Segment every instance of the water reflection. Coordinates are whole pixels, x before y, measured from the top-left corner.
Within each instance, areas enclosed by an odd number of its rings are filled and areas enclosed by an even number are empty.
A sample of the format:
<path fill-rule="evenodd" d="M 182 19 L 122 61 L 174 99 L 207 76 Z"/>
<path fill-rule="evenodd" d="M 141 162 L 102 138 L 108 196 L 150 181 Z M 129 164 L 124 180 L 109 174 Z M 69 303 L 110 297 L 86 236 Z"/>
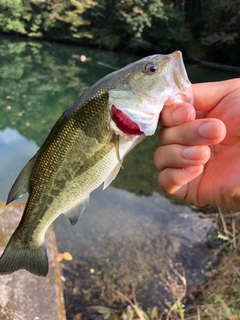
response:
<path fill-rule="evenodd" d="M 28 161 L 36 152 L 38 148 L 35 142 L 31 141 L 20 135 L 17 131 L 10 128 L 6 128 L 0 132 L 0 182 L 0 202 L 6 202 L 7 196 L 10 189 L 13 183 L 20 171 L 23 167 Z M 24 198 L 20 199 L 23 200 Z"/>
<path fill-rule="evenodd" d="M 41 144 L 45 138 L 47 133 L 56 120 L 67 107 L 71 104 L 92 84 L 112 70 L 99 64 L 99 61 L 107 64 L 110 60 L 114 66 L 119 67 L 137 59 L 133 56 L 123 55 L 121 57 L 112 53 L 108 53 L 98 50 L 92 50 L 87 48 L 64 45 L 52 44 L 30 41 L 15 41 L 11 39 L 0 37 L 0 129 L 4 128 L 8 126 L 15 128 L 23 135 Z M 82 62 L 80 57 L 83 53 L 86 57 L 86 61 Z"/>

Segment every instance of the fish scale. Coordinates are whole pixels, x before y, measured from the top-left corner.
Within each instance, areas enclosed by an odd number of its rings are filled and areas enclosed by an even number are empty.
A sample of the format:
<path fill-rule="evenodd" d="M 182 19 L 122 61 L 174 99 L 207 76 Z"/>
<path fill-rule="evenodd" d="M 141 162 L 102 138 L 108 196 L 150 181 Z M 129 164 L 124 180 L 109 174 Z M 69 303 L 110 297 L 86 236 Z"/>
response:
<path fill-rule="evenodd" d="M 58 196 L 61 195 L 61 199 L 73 201 L 71 196 L 72 192 L 71 188 L 73 177 L 77 177 L 78 174 L 90 169 L 93 164 L 93 161 L 98 160 L 95 154 L 101 145 L 97 139 L 86 136 L 91 132 L 87 131 L 86 134 L 82 131 L 84 127 L 92 118 L 96 119 L 96 115 L 102 110 L 103 103 L 107 104 L 107 94 L 100 95 L 84 105 L 81 109 L 74 113 L 69 120 L 58 132 L 57 137 L 46 142 L 46 146 L 45 150 L 40 150 L 41 155 L 37 160 L 31 176 L 30 187 L 32 190 L 29 197 L 20 227 L 24 225 L 24 232 L 21 232 L 21 237 L 24 243 L 26 240 L 23 233 L 27 234 L 27 241 L 31 238 L 32 232 L 28 229 L 35 230 L 35 226 L 41 224 L 45 226 L 50 224 L 59 214 L 58 207 L 64 201 L 59 202 Z M 84 157 L 79 157 L 79 149 L 77 145 L 81 139 L 85 141 L 80 153 L 83 155 L 82 149 L 88 150 Z M 61 194 L 62 188 L 58 188 L 58 181 L 61 180 L 70 181 Z M 74 196 L 74 203 L 75 205 L 82 200 L 80 189 L 77 193 L 78 197 Z M 79 164 L 77 168 L 73 169 L 72 163 L 76 159 Z M 103 135 L 102 144 L 105 148 L 106 139 L 107 135 Z M 62 213 L 71 208 L 62 205 Z M 66 162 L 68 167 L 65 169 L 64 174 L 60 173 Z M 110 143 L 112 135 L 108 129 L 108 139 Z M 80 120 L 85 116 L 86 120 L 83 126 Z M 73 131 L 69 133 L 69 129 L 74 127 L 78 129 Z M 91 139 L 91 148 L 86 149 L 89 143 Z M 34 225 L 32 220 L 36 215 L 38 219 L 34 219 Z M 75 182 L 75 190 L 79 184 Z M 38 199 L 38 206 L 36 206 L 36 199 Z M 54 189 L 53 196 L 50 192 Z M 110 148 L 114 147 L 112 142 Z M 39 182 L 40 177 L 42 179 L 40 184 Z M 108 110 L 109 116 L 110 123 L 110 114 Z"/>
<path fill-rule="evenodd" d="M 154 134 L 157 127 L 159 115 L 164 105 L 185 101 L 192 102 L 191 84 L 188 79 L 184 66 L 181 53 L 178 51 L 168 55 L 155 55 L 144 58 L 110 74 L 97 82 L 92 86 L 64 112 L 54 126 L 43 144 L 37 153 L 22 170 L 11 189 L 7 200 L 7 204 L 28 192 L 29 196 L 19 225 L 11 237 L 0 259 L 0 274 L 7 274 L 20 269 L 25 269 L 34 274 L 41 276 L 46 276 L 48 269 L 48 259 L 44 239 L 47 228 L 63 212 L 69 219 L 72 225 L 76 223 L 84 210 L 89 198 L 89 194 L 103 183 L 105 189 L 116 176 L 121 168 L 124 157 L 129 152 L 148 135 Z"/>

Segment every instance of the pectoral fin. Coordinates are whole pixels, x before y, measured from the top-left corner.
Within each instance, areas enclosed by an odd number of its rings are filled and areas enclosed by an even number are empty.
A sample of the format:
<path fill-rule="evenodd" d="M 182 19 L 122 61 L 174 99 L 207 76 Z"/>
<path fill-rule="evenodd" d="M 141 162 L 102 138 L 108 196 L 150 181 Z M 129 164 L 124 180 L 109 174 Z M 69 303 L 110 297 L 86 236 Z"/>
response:
<path fill-rule="evenodd" d="M 29 182 L 32 170 L 37 158 L 37 154 L 38 155 L 37 153 L 27 164 L 22 170 L 14 183 L 8 195 L 8 198 L 6 204 L 8 204 L 18 198 L 22 196 L 29 191 Z"/>
<path fill-rule="evenodd" d="M 89 194 L 81 203 L 64 213 L 69 220 L 72 225 L 75 225 L 81 217 L 84 210 L 85 210 L 86 206 L 86 205 L 89 201 Z"/>
<path fill-rule="evenodd" d="M 122 164 L 118 162 L 114 169 L 112 171 L 105 180 L 104 183 L 103 190 L 109 186 L 111 182 L 115 179 L 119 171 L 122 167 Z"/>

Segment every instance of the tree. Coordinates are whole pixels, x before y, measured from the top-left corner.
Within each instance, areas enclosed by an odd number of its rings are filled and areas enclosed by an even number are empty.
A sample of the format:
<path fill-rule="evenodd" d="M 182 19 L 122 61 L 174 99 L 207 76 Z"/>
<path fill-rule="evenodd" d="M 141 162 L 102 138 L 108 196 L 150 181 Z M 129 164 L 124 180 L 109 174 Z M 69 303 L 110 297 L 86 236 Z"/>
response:
<path fill-rule="evenodd" d="M 9 32 L 12 31 L 17 32 L 22 34 L 26 34 L 27 33 L 26 28 L 26 24 L 24 19 L 22 19 L 22 16 L 27 16 L 29 7 L 27 9 L 24 5 L 22 0 L 0 0 L 0 29 L 5 32 Z"/>
<path fill-rule="evenodd" d="M 222 61 L 227 59 L 231 63 L 235 64 L 240 62 L 240 51 L 239 47 L 240 43 L 240 0 L 231 0 L 227 1 L 223 0 L 211 0 L 204 2 L 202 8 L 204 14 L 202 14 L 204 27 L 201 36 L 201 43 L 207 48 L 207 52 L 210 56 L 214 55 L 216 60 Z M 231 50 L 231 57 L 229 60 L 229 53 Z M 230 47 L 232 48 L 230 51 Z"/>
<path fill-rule="evenodd" d="M 80 39 L 83 38 L 91 38 L 93 37 L 92 33 L 87 31 L 85 27 L 85 26 L 90 24 L 89 20 L 84 18 L 84 13 L 87 9 L 92 8 L 97 5 L 97 2 L 90 0 L 78 1 L 80 0 L 70 0 L 66 7 L 61 10 L 62 11 L 55 15 L 57 19 L 66 23 L 69 27 L 70 36 L 74 38 Z"/>

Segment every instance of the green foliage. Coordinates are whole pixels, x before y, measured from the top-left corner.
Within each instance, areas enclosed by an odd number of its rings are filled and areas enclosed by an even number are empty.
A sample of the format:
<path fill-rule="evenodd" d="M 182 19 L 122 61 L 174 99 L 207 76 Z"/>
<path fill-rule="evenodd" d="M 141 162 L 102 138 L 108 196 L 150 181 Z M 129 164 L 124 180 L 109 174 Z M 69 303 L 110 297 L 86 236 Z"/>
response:
<path fill-rule="evenodd" d="M 203 20 L 204 24 L 204 29 L 202 35 L 202 42 L 207 45 L 216 44 L 225 44 L 229 45 L 234 44 L 239 37 L 240 25 L 240 0 L 229 1 L 221 0 L 210 0 L 204 4 L 204 10 L 206 14 Z"/>
<path fill-rule="evenodd" d="M 21 20 L 21 17 L 24 11 L 24 5 L 22 1 L 23 0 L 0 0 L 0 28 L 5 32 L 13 31 L 24 34 L 26 33 L 24 21 Z"/>
<path fill-rule="evenodd" d="M 200 14 L 198 18 L 198 28 L 202 31 L 198 34 L 197 39 L 205 50 L 205 54 L 210 60 L 213 59 L 217 62 L 236 64 L 240 63 L 240 0 L 231 0 L 227 1 L 223 0 L 211 0 L 207 1 L 204 1 L 200 9 Z"/>
<path fill-rule="evenodd" d="M 50 2 L 46 1 L 28 0 L 0 0 L 0 30 L 7 32 L 16 32 L 22 34 L 26 34 L 31 37 L 38 37 L 45 36 L 51 30 L 57 27 L 56 21 L 57 21 L 56 13 L 64 7 L 57 0 L 53 0 Z"/>
<path fill-rule="evenodd" d="M 149 0 L 151 1 L 143 0 L 133 1 L 121 0 L 119 4 L 119 12 L 120 18 L 124 23 L 125 21 L 128 31 L 133 38 L 138 39 L 143 39 L 143 34 L 146 28 L 151 28 L 153 24 L 154 17 L 158 17 L 158 19 L 164 20 L 168 18 L 164 14 L 163 4 L 162 0 Z"/>
<path fill-rule="evenodd" d="M 216 0 L 202 1 L 196 0 L 190 1 L 168 0 L 53 0 L 0 0 L 0 31 L 7 32 L 14 32 L 34 37 L 41 37 L 60 40 L 68 40 L 88 45 L 92 45 L 109 49 L 117 49 L 123 51 L 168 53 L 177 49 L 182 50 L 185 55 L 192 56 L 202 59 L 213 60 L 219 62 L 236 64 L 240 62 L 240 0 Z"/>
<path fill-rule="evenodd" d="M 105 47 L 111 49 L 117 48 L 123 50 L 152 50 L 164 52 L 171 51 L 174 44 L 179 47 L 185 40 L 184 34 L 186 29 L 180 17 L 181 15 L 174 6 L 159 0 L 120 0 L 116 1 L 110 0 L 99 0 L 98 2 L 91 0 L 55 0 L 49 1 L 25 0 L 0 0 L 0 7 L 3 13 L 0 16 L 0 29 L 6 32 L 12 31 L 24 34 L 33 37 L 42 37 L 60 39 L 71 39 L 86 44 L 91 44 Z"/>
<path fill-rule="evenodd" d="M 160 20 L 158 16 L 154 17 L 154 27 L 149 30 L 150 41 L 155 51 L 166 53 L 173 51 L 177 48 L 184 52 L 187 43 L 191 40 L 191 36 L 188 25 L 183 23 L 182 13 L 174 6 L 169 5 L 165 5 L 164 10 L 165 10 L 164 14 L 165 18 L 161 19 Z"/>
<path fill-rule="evenodd" d="M 68 31 L 69 29 L 70 35 L 74 38 L 80 39 L 83 38 L 92 38 L 93 36 L 92 34 L 86 31 L 87 30 L 82 27 L 90 24 L 90 20 L 83 18 L 83 13 L 88 9 L 94 7 L 97 3 L 91 0 L 77 1 L 79 0 L 69 0 L 68 6 L 66 6 L 62 12 L 56 16 L 58 20 L 65 22 L 69 26 Z"/>

